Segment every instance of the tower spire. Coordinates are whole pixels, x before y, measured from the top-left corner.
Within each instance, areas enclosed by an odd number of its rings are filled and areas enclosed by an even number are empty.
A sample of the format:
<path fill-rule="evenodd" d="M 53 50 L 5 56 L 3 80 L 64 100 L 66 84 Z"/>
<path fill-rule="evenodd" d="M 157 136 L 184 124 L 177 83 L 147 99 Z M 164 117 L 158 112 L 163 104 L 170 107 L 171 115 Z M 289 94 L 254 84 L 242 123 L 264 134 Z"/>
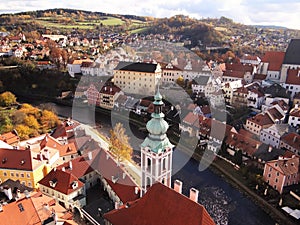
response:
<path fill-rule="evenodd" d="M 162 100 L 162 97 L 159 91 L 159 87 L 158 85 L 157 92 L 154 97 L 154 111 L 151 115 L 151 120 L 147 123 L 146 127 L 149 133 L 141 145 L 141 151 L 142 183 L 141 185 L 142 189 L 141 196 L 147 191 L 147 188 L 157 182 L 160 182 L 170 187 L 171 185 L 172 163 L 172 150 L 174 146 L 169 140 L 166 134 L 169 127 L 168 123 L 164 119 L 165 114 L 161 111 L 164 104 Z"/>

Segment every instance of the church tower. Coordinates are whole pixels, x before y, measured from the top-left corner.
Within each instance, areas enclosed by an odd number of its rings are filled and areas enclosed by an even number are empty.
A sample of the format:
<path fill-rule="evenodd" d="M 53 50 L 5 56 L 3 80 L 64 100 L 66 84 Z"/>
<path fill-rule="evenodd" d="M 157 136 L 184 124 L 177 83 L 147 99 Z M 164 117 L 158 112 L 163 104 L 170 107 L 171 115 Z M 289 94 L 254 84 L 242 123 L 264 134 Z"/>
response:
<path fill-rule="evenodd" d="M 141 167 L 142 171 L 141 184 L 141 196 L 145 194 L 148 188 L 158 181 L 169 187 L 171 187 L 172 163 L 172 154 L 174 145 L 171 144 L 166 134 L 169 127 L 168 123 L 164 119 L 164 113 L 162 112 L 162 108 L 163 104 L 162 97 L 158 90 L 156 95 L 154 97 L 154 111 L 151 116 L 151 120 L 147 123 L 146 127 L 149 133 L 148 136 L 141 145 Z"/>

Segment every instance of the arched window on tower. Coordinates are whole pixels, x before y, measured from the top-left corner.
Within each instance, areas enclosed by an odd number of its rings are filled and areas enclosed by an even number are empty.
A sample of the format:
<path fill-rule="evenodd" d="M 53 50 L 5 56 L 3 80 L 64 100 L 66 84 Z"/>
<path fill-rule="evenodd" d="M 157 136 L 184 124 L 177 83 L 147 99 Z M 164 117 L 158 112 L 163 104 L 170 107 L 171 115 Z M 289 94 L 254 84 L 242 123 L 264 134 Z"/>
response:
<path fill-rule="evenodd" d="M 164 172 L 167 168 L 166 167 L 166 158 L 163 158 L 162 161 L 162 169 Z"/>
<path fill-rule="evenodd" d="M 151 180 L 148 176 L 146 179 L 146 189 L 148 189 L 151 185 Z"/>
<path fill-rule="evenodd" d="M 149 158 L 147 158 L 147 169 L 150 170 L 151 166 L 151 159 Z"/>

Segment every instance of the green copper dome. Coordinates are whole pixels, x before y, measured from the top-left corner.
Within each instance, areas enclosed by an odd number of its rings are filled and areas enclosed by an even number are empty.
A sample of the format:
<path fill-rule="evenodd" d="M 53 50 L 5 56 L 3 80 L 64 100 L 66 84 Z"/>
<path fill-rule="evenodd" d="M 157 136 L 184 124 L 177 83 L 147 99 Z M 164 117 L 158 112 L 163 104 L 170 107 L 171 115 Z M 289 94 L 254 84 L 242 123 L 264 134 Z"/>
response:
<path fill-rule="evenodd" d="M 148 136 L 141 145 L 143 147 L 148 147 L 152 152 L 159 153 L 164 151 L 165 149 L 174 147 L 170 142 L 166 134 L 167 131 L 169 127 L 168 123 L 164 120 L 164 113 L 162 113 L 162 108 L 163 104 L 162 97 L 158 90 L 155 96 L 154 97 L 154 111 L 151 116 L 153 118 L 147 123 L 146 127 L 149 133 Z"/>
<path fill-rule="evenodd" d="M 153 118 L 147 123 L 146 127 L 149 133 L 154 135 L 158 135 L 165 134 L 167 131 L 169 127 L 168 123 L 163 119 L 159 118 Z"/>

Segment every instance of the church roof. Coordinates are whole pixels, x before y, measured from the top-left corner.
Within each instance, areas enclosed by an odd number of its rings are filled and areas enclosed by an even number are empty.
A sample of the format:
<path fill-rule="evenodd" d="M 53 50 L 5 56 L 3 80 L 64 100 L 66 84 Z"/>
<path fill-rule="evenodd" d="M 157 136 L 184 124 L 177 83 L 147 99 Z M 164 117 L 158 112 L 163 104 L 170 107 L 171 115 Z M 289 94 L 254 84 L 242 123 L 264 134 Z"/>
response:
<path fill-rule="evenodd" d="M 298 54 L 300 50 L 300 39 L 292 39 L 290 42 L 285 54 L 284 61 L 283 59 L 283 64 L 289 64 L 300 65 L 300 61 L 299 54 Z"/>
<path fill-rule="evenodd" d="M 156 183 L 151 187 L 141 199 L 129 203 L 124 207 L 109 212 L 104 215 L 104 218 L 114 225 L 163 225 L 180 225 L 184 224 L 195 225 L 214 225 L 215 223 L 203 206 L 191 200 L 185 196 L 166 186 L 160 183 Z"/>

